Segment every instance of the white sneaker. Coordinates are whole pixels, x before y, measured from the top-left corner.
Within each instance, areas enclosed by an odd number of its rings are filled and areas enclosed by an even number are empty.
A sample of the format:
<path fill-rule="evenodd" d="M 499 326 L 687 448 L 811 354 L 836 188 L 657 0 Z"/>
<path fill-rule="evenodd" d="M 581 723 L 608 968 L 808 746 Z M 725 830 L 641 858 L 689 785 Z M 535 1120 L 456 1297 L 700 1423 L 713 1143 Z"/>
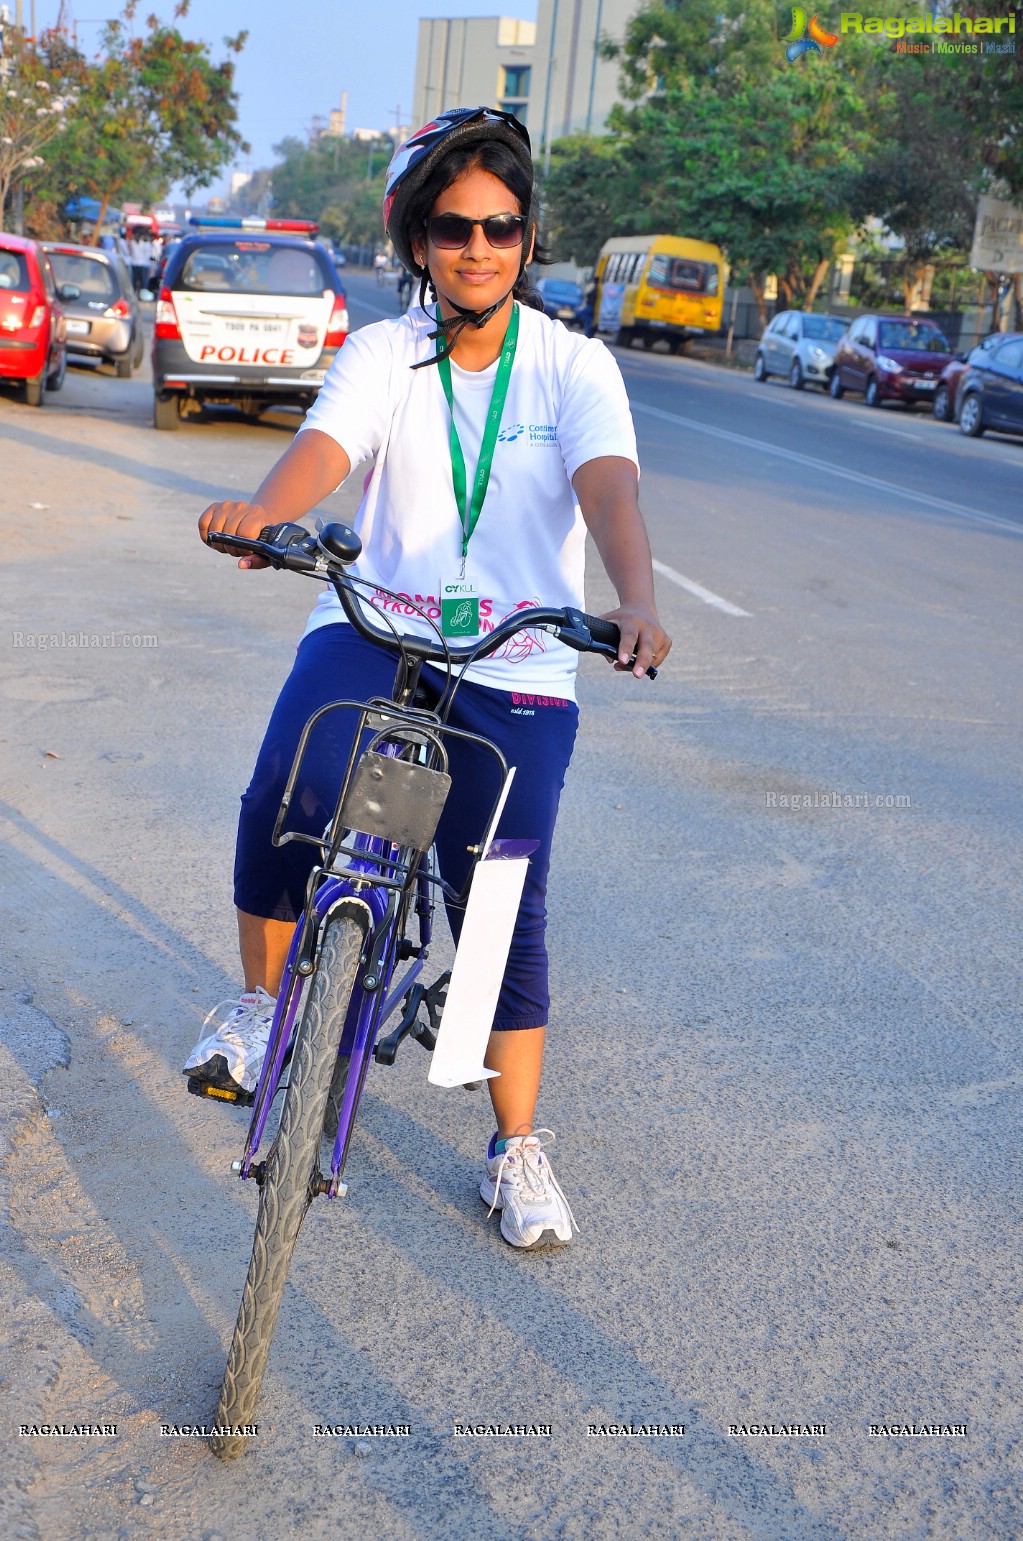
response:
<path fill-rule="evenodd" d="M 203 1037 L 186 1061 L 182 1074 L 230 1090 L 240 1087 L 248 1093 L 255 1090 L 265 1055 L 277 1000 L 259 985 L 254 992 L 243 994 L 240 999 L 223 1001 L 207 1015 L 203 1025 L 205 1030 L 219 1013 L 226 1011 L 226 1015 L 212 1033 Z"/>
<path fill-rule="evenodd" d="M 540 1130 L 526 1136 L 509 1138 L 502 1153 L 495 1152 L 493 1140 L 486 1160 L 486 1175 L 480 1186 L 481 1198 L 491 1206 L 487 1217 L 497 1209 L 501 1209 L 501 1234 L 510 1245 L 524 1249 L 539 1249 L 567 1245 L 578 1228 L 570 1208 L 549 1164 L 540 1135 L 555 1139 L 551 1130 Z"/>

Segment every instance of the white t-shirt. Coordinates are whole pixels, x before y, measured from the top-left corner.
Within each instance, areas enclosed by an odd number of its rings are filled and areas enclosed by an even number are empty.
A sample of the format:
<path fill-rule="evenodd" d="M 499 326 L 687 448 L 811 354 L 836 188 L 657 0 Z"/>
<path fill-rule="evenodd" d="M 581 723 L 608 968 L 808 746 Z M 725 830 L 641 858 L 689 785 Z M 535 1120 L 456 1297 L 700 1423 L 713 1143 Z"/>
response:
<path fill-rule="evenodd" d="M 570 481 L 580 466 L 603 455 L 637 460 L 635 435 L 624 384 L 613 354 L 599 341 L 586 339 L 528 307 L 520 306 L 519 337 L 485 502 L 469 543 L 465 577 L 478 587 L 483 632 L 517 609 L 533 605 L 582 607 L 585 527 Z M 417 307 L 399 319 L 372 324 L 347 337 L 302 428 L 327 433 L 344 449 L 354 468 L 365 460 L 376 460 L 355 522 L 364 550 L 354 570 L 361 578 L 413 601 L 439 622 L 439 583 L 460 578 L 462 529 L 452 483 L 449 410 L 436 365 L 414 372 L 409 366 L 434 354 L 434 316 Z M 546 633 L 526 632 L 469 670 L 468 677 L 493 688 L 573 699 L 577 654 Z M 471 373 L 451 364 L 457 427 L 471 487 L 498 365 Z M 403 630 L 429 635 L 429 627 L 407 606 L 380 594 L 373 599 Z M 313 610 L 306 631 L 345 619 L 336 595 L 328 588 Z"/>

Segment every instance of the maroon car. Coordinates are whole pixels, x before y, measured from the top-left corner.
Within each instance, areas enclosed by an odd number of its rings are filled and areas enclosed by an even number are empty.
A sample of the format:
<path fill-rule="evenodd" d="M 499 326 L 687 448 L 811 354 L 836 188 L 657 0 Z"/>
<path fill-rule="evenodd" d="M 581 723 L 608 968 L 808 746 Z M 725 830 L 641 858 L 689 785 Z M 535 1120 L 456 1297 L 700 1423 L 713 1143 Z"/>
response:
<path fill-rule="evenodd" d="M 945 335 L 934 322 L 915 316 L 898 317 L 865 315 L 857 318 L 837 345 L 830 389 L 831 396 L 838 400 L 847 390 L 862 392 L 868 406 L 878 406 L 883 400 L 896 400 L 908 404 L 920 401 L 933 402 L 942 371 L 953 359 L 953 352 Z"/>

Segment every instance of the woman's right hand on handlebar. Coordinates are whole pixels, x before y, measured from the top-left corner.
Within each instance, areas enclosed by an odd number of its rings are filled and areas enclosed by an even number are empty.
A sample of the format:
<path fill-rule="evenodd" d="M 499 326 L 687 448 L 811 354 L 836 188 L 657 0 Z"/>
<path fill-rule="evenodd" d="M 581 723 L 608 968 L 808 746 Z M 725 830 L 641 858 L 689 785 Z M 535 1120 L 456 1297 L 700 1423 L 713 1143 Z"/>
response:
<path fill-rule="evenodd" d="M 212 544 L 216 550 L 215 535 L 219 532 L 251 539 L 258 539 L 261 531 L 272 522 L 267 512 L 260 504 L 246 502 L 222 501 L 210 505 L 204 512 L 199 521 L 199 531 L 204 543 Z M 238 558 L 237 566 L 241 569 L 260 569 L 270 565 L 267 559 L 254 553 L 248 553 Z M 229 555 L 233 554 L 220 548 L 222 554 Z"/>
<path fill-rule="evenodd" d="M 330 436 L 319 431 L 305 429 L 297 434 L 288 449 L 256 490 L 255 501 L 219 501 L 207 507 L 199 522 L 199 531 L 204 541 L 219 532 L 257 541 L 263 528 L 278 523 L 301 519 L 345 480 L 352 468 L 348 455 Z M 258 554 L 248 554 L 237 560 L 241 569 L 260 569 L 272 564 Z"/>

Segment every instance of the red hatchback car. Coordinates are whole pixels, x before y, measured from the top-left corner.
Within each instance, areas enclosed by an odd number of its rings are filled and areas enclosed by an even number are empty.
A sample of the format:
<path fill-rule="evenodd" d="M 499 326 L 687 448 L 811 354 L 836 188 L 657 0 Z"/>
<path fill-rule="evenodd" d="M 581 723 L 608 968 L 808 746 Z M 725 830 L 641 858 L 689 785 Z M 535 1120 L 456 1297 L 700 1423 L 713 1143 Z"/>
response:
<path fill-rule="evenodd" d="M 26 402 L 34 406 L 42 405 L 44 388 L 57 391 L 63 383 L 66 370 L 66 324 L 60 298 L 75 298 L 79 292 L 71 286 L 58 287 L 48 258 L 35 241 L 0 231 L 0 382 L 23 382 Z"/>
<path fill-rule="evenodd" d="M 933 402 L 940 375 L 954 355 L 948 340 L 935 323 L 916 316 L 897 317 L 866 315 L 856 319 L 837 345 L 829 393 L 837 400 L 848 390 L 863 392 L 867 406 L 877 406 L 884 400 L 896 400 L 908 404 L 920 401 Z"/>

